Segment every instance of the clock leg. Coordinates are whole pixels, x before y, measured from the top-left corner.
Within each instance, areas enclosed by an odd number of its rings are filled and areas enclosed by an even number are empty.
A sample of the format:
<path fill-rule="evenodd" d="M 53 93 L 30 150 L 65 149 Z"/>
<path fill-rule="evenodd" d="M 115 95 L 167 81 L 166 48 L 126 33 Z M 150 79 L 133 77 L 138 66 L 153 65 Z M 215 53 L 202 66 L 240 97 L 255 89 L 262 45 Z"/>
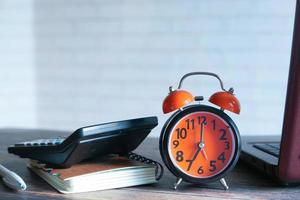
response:
<path fill-rule="evenodd" d="M 177 179 L 174 185 L 174 189 L 176 190 L 179 185 L 182 181 L 182 178 L 177 178 Z"/>
<path fill-rule="evenodd" d="M 223 178 L 219 180 L 221 181 L 220 182 L 222 186 L 223 186 L 225 190 L 228 190 L 229 188 L 224 178 Z"/>

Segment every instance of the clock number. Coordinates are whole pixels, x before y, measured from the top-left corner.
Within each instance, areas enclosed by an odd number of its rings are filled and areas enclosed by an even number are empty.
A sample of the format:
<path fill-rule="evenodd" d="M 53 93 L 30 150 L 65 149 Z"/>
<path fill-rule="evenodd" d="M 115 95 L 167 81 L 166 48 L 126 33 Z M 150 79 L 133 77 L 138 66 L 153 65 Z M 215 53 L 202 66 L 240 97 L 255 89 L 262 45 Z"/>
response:
<path fill-rule="evenodd" d="M 179 145 L 179 141 L 178 140 L 174 140 L 173 142 L 174 148 L 173 146 L 174 149 L 178 147 Z"/>
<path fill-rule="evenodd" d="M 226 130 L 224 129 L 220 129 L 221 135 L 219 139 L 222 140 L 227 140 L 226 135 Z"/>
<path fill-rule="evenodd" d="M 207 124 L 206 120 L 206 116 L 199 116 L 198 119 L 198 123 L 201 124 L 207 125 L 205 124 Z"/>
<path fill-rule="evenodd" d="M 213 120 L 211 121 L 213 130 L 214 132 L 216 129 L 216 120 Z"/>
<path fill-rule="evenodd" d="M 191 120 L 189 119 L 186 120 L 187 124 L 187 129 L 190 129 L 190 123 L 193 130 L 195 128 L 194 125 L 194 121 L 196 120 L 192 119 Z"/>
<path fill-rule="evenodd" d="M 187 170 L 188 171 L 189 171 L 192 165 L 193 161 L 194 160 L 187 160 L 185 161 L 189 163 Z"/>
<path fill-rule="evenodd" d="M 183 161 L 184 157 L 183 159 L 183 151 L 177 151 L 176 154 L 176 160 L 179 162 Z"/>
<path fill-rule="evenodd" d="M 204 172 L 203 167 L 201 166 L 199 167 L 197 172 L 199 173 L 197 174 L 203 174 Z"/>
<path fill-rule="evenodd" d="M 177 133 L 177 139 L 185 139 L 187 136 L 187 130 L 184 128 L 180 128 L 182 129 L 178 128 L 176 129 Z"/>
<path fill-rule="evenodd" d="M 225 150 L 229 150 L 230 148 L 230 143 L 227 141 L 225 141 Z"/>
<path fill-rule="evenodd" d="M 209 171 L 212 172 L 216 170 L 217 169 L 216 164 L 216 160 L 211 160 L 210 162 L 210 166 Z"/>
<path fill-rule="evenodd" d="M 226 159 L 225 158 L 225 153 L 223 152 L 219 155 L 218 160 L 222 161 L 222 163 L 224 163 Z"/>

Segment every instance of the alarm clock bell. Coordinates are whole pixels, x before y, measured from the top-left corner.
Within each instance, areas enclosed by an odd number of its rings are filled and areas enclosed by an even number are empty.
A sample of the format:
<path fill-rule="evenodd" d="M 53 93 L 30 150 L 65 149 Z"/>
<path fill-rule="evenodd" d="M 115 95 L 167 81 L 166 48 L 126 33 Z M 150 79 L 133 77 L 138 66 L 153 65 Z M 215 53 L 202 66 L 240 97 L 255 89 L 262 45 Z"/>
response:
<path fill-rule="evenodd" d="M 232 88 L 228 89 L 230 90 L 225 90 L 223 86 L 223 82 L 222 81 L 218 75 L 210 72 L 192 72 L 183 76 L 179 84 L 178 89 L 174 90 L 173 90 L 172 86 L 168 88 L 170 92 L 163 102 L 163 113 L 166 114 L 181 108 L 195 101 L 196 100 L 203 100 L 203 97 L 199 96 L 194 97 L 190 92 L 181 89 L 182 84 L 185 78 L 189 76 L 196 75 L 207 75 L 215 77 L 219 80 L 222 91 L 217 92 L 212 95 L 209 99 L 209 102 L 213 103 L 213 104 L 218 106 L 223 110 L 227 110 L 237 114 L 241 113 L 240 112 L 240 104 L 238 99 L 233 95 L 234 89 Z"/>
<path fill-rule="evenodd" d="M 181 89 L 173 90 L 171 86 L 170 88 L 170 92 L 163 102 L 163 113 L 166 114 L 181 108 L 193 102 L 194 100 L 194 96 L 189 92 L 185 90 L 179 90 Z"/>

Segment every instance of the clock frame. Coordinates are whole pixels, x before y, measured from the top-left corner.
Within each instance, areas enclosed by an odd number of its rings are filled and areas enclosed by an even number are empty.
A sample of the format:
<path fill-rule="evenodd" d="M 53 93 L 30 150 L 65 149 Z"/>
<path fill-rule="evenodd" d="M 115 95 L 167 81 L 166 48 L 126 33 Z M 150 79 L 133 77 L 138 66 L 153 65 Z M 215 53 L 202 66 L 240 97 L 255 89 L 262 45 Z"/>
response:
<path fill-rule="evenodd" d="M 162 158 L 167 167 L 176 177 L 188 182 L 197 184 L 201 184 L 215 181 L 220 180 L 224 177 L 233 169 L 237 162 L 239 157 L 240 147 L 241 149 L 240 135 L 237 127 L 233 121 L 223 110 L 212 107 L 205 105 L 200 104 L 196 105 L 191 105 L 181 108 L 170 117 L 165 124 L 162 129 L 160 139 L 160 150 Z M 231 130 L 233 133 L 233 139 L 235 143 L 233 152 L 230 160 L 225 169 L 224 169 L 215 175 L 207 178 L 194 177 L 186 173 L 181 170 L 173 163 L 169 150 L 168 151 L 169 145 L 170 137 L 172 135 L 172 131 L 174 127 L 182 118 L 196 112 L 206 112 L 211 113 L 221 118 L 229 125 Z"/>
<path fill-rule="evenodd" d="M 160 152 L 163 160 L 167 167 L 177 178 L 177 180 L 174 185 L 175 190 L 182 180 L 192 183 L 200 184 L 219 180 L 222 185 L 226 190 L 229 188 L 224 178 L 226 174 L 233 169 L 238 160 L 241 145 L 239 132 L 237 127 L 233 121 L 224 111 L 229 111 L 240 115 L 240 103 L 234 94 L 234 90 L 231 86 L 227 91 L 224 87 L 223 81 L 217 74 L 210 72 L 191 72 L 184 75 L 179 81 L 178 88 L 174 90 L 172 85 L 169 88 L 169 93 L 165 98 L 162 105 L 163 114 L 174 112 L 164 125 L 160 137 Z M 209 147 L 214 145 L 218 148 L 209 151 L 210 157 L 215 159 L 209 161 L 210 165 L 208 167 L 208 157 L 206 153 L 204 138 L 204 132 L 206 132 L 206 125 L 199 121 L 200 129 L 198 130 L 200 135 L 199 142 L 195 142 L 195 136 L 190 142 L 186 141 L 180 151 L 175 151 L 174 148 L 176 148 L 183 142 L 178 139 L 186 139 L 187 132 L 188 127 L 183 126 L 184 120 L 189 119 L 195 123 L 195 119 L 190 116 L 196 117 L 201 112 L 203 112 L 203 116 L 207 114 L 211 119 L 215 120 L 215 127 L 217 122 L 226 126 L 219 130 L 222 134 L 222 138 L 216 139 L 216 135 L 209 135 Z M 183 82 L 188 77 L 197 75 L 215 77 L 219 82 L 221 90 L 216 92 L 211 95 L 208 101 L 218 107 L 221 109 L 201 104 L 197 104 L 193 103 L 204 100 L 203 96 L 194 96 L 188 91 L 182 89 Z M 226 156 L 228 159 L 228 151 L 223 151 L 228 149 L 228 143 L 225 150 L 213 143 L 220 143 L 219 140 L 228 140 L 223 137 L 229 129 L 231 133 L 231 147 L 234 141 L 234 150 L 230 156 L 230 161 L 226 161 Z M 205 161 L 197 160 L 200 153 L 205 157 Z M 188 172 L 196 161 L 196 168 L 192 168 L 192 172 Z M 188 159 L 183 162 L 185 151 Z M 176 157 L 172 162 L 171 155 Z M 172 144 L 168 143 L 172 138 Z M 173 151 L 170 145 L 174 146 Z M 194 130 L 195 135 L 198 132 Z M 222 153 L 217 151 L 221 149 Z M 181 134 L 185 134 L 184 138 Z M 168 150 L 170 146 L 170 153 Z M 209 175 L 204 176 L 205 173 Z"/>

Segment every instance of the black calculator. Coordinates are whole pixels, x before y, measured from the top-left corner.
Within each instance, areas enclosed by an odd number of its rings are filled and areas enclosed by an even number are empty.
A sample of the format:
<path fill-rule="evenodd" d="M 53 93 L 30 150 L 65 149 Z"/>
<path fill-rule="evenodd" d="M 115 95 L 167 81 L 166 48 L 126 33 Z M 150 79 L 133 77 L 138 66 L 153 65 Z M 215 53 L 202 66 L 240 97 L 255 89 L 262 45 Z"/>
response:
<path fill-rule="evenodd" d="M 69 137 L 65 138 L 62 137 L 50 139 L 40 139 L 18 143 L 8 147 L 8 152 L 19 156 L 23 158 L 30 158 L 52 166 L 66 168 L 83 160 L 97 156 L 101 156 L 109 154 L 114 154 L 125 155 L 137 148 L 139 145 L 147 136 L 158 123 L 157 117 L 144 117 L 146 118 L 141 118 L 93 125 L 80 128 L 73 132 Z"/>

